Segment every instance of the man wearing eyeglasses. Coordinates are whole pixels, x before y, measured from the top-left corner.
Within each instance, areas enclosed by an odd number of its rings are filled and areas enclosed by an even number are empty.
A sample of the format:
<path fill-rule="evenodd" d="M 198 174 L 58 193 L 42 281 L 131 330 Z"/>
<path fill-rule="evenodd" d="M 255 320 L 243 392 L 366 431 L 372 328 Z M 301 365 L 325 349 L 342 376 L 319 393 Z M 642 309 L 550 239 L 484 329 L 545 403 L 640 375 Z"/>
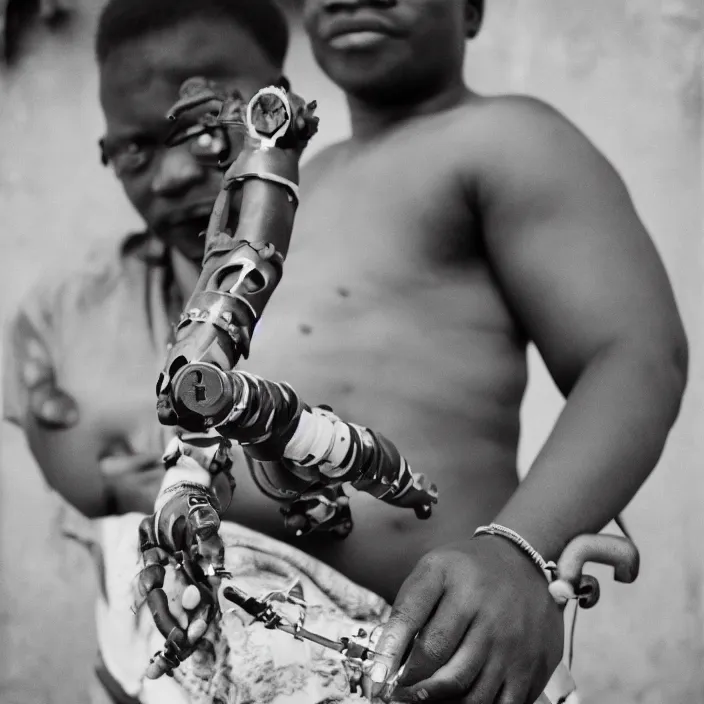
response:
<path fill-rule="evenodd" d="M 154 389 L 171 331 L 199 275 L 208 218 L 221 185 L 222 171 L 214 167 L 229 149 L 224 133 L 191 127 L 180 133 L 179 144 L 170 148 L 165 143 L 172 125 L 165 117 L 185 79 L 202 74 L 239 90 L 246 99 L 266 85 L 280 83 L 289 40 L 285 17 L 272 0 L 197 0 L 110 0 L 101 16 L 95 42 L 100 75 L 100 98 L 107 130 L 100 144 L 103 163 L 110 166 L 145 225 L 144 231 L 125 238 L 118 255 L 111 251 L 55 281 L 46 277 L 25 299 L 10 326 L 4 352 L 3 402 L 5 419 L 23 427 L 30 449 L 49 485 L 85 516 L 92 518 L 135 512 L 151 514 L 164 471 L 161 457 L 168 441 L 156 415 Z M 123 644 L 133 637 L 129 608 L 122 617 L 107 622 L 105 592 L 98 605 L 98 630 L 103 662 L 98 666 L 102 681 L 115 701 L 132 701 L 116 682 L 138 681 L 149 660 L 110 645 L 123 630 Z M 265 499 L 241 484 L 229 514 L 257 513 L 256 505 Z M 106 540 L 104 522 L 98 522 L 103 535 L 97 540 L 104 553 L 116 547 Z M 122 537 L 136 548 L 137 532 Z M 280 524 L 277 504 L 273 504 L 274 523 Z"/>
<path fill-rule="evenodd" d="M 96 52 L 100 73 L 100 98 L 107 130 L 100 144 L 102 161 L 113 169 L 128 198 L 147 225 L 144 231 L 125 238 L 119 256 L 107 256 L 55 281 L 45 281 L 25 299 L 11 329 L 5 357 L 4 390 L 5 418 L 24 427 L 32 450 L 49 484 L 82 513 L 90 517 L 135 510 L 150 512 L 163 471 L 158 460 L 165 446 L 155 412 L 154 387 L 172 324 L 176 321 L 197 280 L 203 253 L 205 228 L 223 176 L 216 163 L 228 150 L 225 133 L 194 127 L 181 133 L 178 146 L 169 148 L 165 142 L 173 126 L 165 117 L 183 80 L 201 74 L 216 78 L 250 96 L 265 85 L 279 83 L 289 38 L 285 19 L 273 2 L 246 0 L 237 3 L 119 0 L 107 4 L 97 31 Z"/>

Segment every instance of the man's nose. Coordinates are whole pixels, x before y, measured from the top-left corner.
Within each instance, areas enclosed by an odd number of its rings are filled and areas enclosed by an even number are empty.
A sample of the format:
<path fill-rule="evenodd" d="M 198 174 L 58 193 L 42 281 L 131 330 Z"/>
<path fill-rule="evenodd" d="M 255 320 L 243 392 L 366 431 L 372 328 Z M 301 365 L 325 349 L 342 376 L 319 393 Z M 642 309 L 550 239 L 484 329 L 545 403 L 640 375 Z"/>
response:
<path fill-rule="evenodd" d="M 165 150 L 161 158 L 152 182 L 152 190 L 155 195 L 166 196 L 176 196 L 186 191 L 193 186 L 203 181 L 206 175 L 205 169 L 185 147 L 176 147 Z"/>

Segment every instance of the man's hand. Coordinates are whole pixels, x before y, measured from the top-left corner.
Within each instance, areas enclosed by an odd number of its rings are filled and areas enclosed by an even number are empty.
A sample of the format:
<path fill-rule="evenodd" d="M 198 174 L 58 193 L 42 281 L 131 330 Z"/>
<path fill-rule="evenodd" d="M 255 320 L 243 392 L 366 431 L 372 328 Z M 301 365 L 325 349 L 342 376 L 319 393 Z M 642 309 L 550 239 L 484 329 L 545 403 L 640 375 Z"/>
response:
<path fill-rule="evenodd" d="M 502 704 L 535 702 L 561 659 L 563 651 L 563 616 L 550 595 L 545 578 L 525 554 L 500 537 L 483 536 L 465 543 L 434 550 L 424 556 L 401 587 L 390 618 L 377 644 L 375 662 L 371 674 L 373 694 L 394 701 L 461 701 L 467 704 Z M 411 649 L 395 688 L 381 688 L 379 680 L 391 681 Z"/>

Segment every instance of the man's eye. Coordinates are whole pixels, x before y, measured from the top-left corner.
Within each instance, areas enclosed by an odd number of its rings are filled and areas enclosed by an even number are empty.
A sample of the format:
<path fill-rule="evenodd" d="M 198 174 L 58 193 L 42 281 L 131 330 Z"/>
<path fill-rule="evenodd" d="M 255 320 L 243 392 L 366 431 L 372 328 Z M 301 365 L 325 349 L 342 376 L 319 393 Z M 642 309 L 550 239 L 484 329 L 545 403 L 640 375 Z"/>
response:
<path fill-rule="evenodd" d="M 204 164 L 217 167 L 222 159 L 226 157 L 230 150 L 230 144 L 226 132 L 220 127 L 214 124 L 205 124 L 201 123 L 195 125 L 177 128 L 166 137 L 165 142 L 166 146 L 171 147 L 186 144 L 194 157 Z M 210 123 L 215 119 L 205 121 Z"/>
<path fill-rule="evenodd" d="M 118 175 L 129 174 L 133 174 L 141 170 L 148 164 L 151 158 L 153 150 L 135 142 L 126 145 L 117 152 L 113 157 L 113 164 Z"/>

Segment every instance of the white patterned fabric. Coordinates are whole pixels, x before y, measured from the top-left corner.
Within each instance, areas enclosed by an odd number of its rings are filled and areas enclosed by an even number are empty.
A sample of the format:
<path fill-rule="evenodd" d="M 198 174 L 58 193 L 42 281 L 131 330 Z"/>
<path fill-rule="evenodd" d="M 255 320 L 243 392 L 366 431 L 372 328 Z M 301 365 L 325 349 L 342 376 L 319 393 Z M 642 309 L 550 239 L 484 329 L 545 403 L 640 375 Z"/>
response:
<path fill-rule="evenodd" d="M 134 513 L 100 520 L 107 601 L 101 598 L 97 611 L 99 645 L 106 666 L 125 691 L 145 704 L 285 704 L 349 704 L 362 702 L 361 694 L 350 691 L 360 673 L 334 651 L 265 627 L 235 608 L 224 615 L 216 643 L 216 671 L 199 672 L 198 665 L 192 658 L 183 663 L 173 678 L 163 677 L 155 681 L 146 680 L 143 675 L 151 656 L 163 647 L 164 639 L 156 628 L 145 605 L 133 614 L 132 607 L 137 600 L 136 577 L 141 566 L 137 542 L 138 525 L 143 515 Z M 233 523 L 223 522 L 221 532 L 226 548 L 225 564 L 238 587 L 257 597 L 276 590 L 285 590 L 298 581 L 306 603 L 304 628 L 331 639 L 355 636 L 361 627 L 372 637 L 388 616 L 390 607 L 382 598 L 357 585 L 329 566 L 293 547 Z M 567 668 L 561 667 L 553 678 L 541 702 L 557 704 L 575 689 Z M 224 609 L 234 606 L 222 599 Z"/>

